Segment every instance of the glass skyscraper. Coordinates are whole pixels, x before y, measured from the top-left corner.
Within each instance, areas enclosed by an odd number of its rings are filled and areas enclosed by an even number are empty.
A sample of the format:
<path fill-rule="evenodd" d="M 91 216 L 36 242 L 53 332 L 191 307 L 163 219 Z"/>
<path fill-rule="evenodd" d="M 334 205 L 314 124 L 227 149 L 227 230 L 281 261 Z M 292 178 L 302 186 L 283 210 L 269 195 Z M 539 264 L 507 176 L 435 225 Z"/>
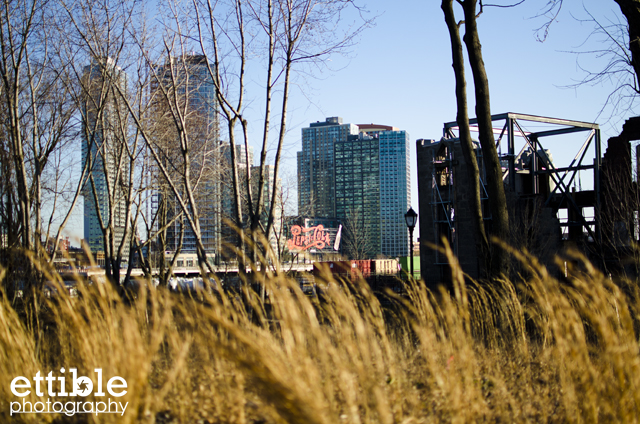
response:
<path fill-rule="evenodd" d="M 89 161 L 90 175 L 83 187 L 82 193 L 84 200 L 84 241 L 93 253 L 105 251 L 104 238 L 100 218 L 105 228 L 111 225 L 116 250 L 123 239 L 126 227 L 126 192 L 124 188 L 129 182 L 129 158 L 123 158 L 128 137 L 128 127 L 125 116 L 127 116 L 123 102 L 118 100 L 121 93 L 126 93 L 126 77 L 121 68 L 117 67 L 111 58 L 107 58 L 104 64 L 93 62 L 84 68 L 83 79 L 83 130 L 82 161 L 84 166 Z M 125 242 L 123 258 L 127 258 L 129 253 L 129 244 Z M 113 223 L 109 221 L 113 215 Z"/>
<path fill-rule="evenodd" d="M 336 217 L 342 221 L 345 232 L 345 241 L 343 245 L 347 254 L 357 259 L 373 258 L 381 253 L 380 212 L 380 202 L 381 198 L 380 185 L 380 151 L 378 138 L 360 132 L 359 136 L 353 136 L 348 140 L 335 143 L 335 181 L 336 203 Z"/>
<path fill-rule="evenodd" d="M 302 129 L 302 151 L 297 153 L 298 171 L 298 210 L 300 215 L 330 218 L 336 215 L 335 209 L 334 146 L 336 142 L 347 141 L 349 136 L 358 135 L 358 127 L 353 124 L 343 124 L 341 117 L 330 117 L 324 122 L 311 123 L 309 127 Z"/>
<path fill-rule="evenodd" d="M 153 120 L 156 127 L 154 143 L 162 153 L 161 159 L 165 161 L 165 166 L 171 174 L 185 203 L 187 203 L 184 181 L 184 173 L 185 165 L 181 150 L 182 137 L 188 138 L 190 165 L 190 182 L 195 194 L 198 211 L 202 242 L 207 253 L 215 254 L 220 251 L 221 227 L 220 211 L 221 207 L 220 167 L 221 157 L 217 101 L 214 84 L 209 73 L 207 59 L 204 55 L 192 54 L 174 58 L 152 70 L 156 77 L 151 85 L 150 96 L 153 106 Z M 167 227 L 167 250 L 174 251 L 180 247 L 183 253 L 195 253 L 197 249 L 195 234 L 185 218 L 176 220 Z M 163 201 L 168 211 L 167 222 L 182 212 L 180 204 L 176 201 L 175 194 L 169 189 L 160 172 L 156 170 L 155 174 L 160 188 L 152 198 L 152 213 L 155 214 Z M 176 128 L 176 115 L 184 122 L 185 128 L 180 131 Z M 180 236 L 182 229 L 184 233 L 181 245 Z"/>
<path fill-rule="evenodd" d="M 382 254 L 391 257 L 408 256 L 408 249 L 409 237 L 404 215 L 410 208 L 411 193 L 410 178 L 410 150 L 409 134 L 405 131 L 391 131 L 378 131 L 380 151 L 380 213 L 381 219 L 380 226 L 382 243 L 381 248 Z"/>

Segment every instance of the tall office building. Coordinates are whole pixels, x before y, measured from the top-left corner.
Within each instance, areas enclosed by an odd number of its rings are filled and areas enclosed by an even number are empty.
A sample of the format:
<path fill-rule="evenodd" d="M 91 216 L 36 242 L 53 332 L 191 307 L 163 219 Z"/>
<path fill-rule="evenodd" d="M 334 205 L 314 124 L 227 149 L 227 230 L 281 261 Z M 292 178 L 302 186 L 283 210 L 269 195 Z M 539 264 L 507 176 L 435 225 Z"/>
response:
<path fill-rule="evenodd" d="M 391 257 L 406 256 L 408 252 L 408 233 L 403 214 L 410 208 L 410 165 L 409 136 L 406 132 L 390 126 L 369 124 L 364 125 L 343 124 L 341 118 L 335 117 L 322 122 L 313 123 L 302 131 L 303 150 L 298 153 L 298 185 L 299 214 L 303 216 L 333 217 L 341 220 L 347 229 L 347 224 L 360 234 L 360 244 L 365 243 L 368 257 L 374 257 L 380 254 Z M 348 246 L 346 230 L 344 248 Z"/>
<path fill-rule="evenodd" d="M 191 185 L 195 193 L 202 242 L 207 253 L 213 256 L 219 252 L 221 223 L 220 216 L 221 189 L 220 184 L 220 159 L 221 153 L 219 137 L 218 108 L 214 85 L 208 70 L 207 58 L 202 55 L 191 54 L 181 57 L 174 57 L 153 69 L 157 77 L 152 83 L 150 93 L 155 129 L 153 133 L 154 142 L 162 153 L 161 158 L 169 171 L 186 204 L 187 200 L 183 179 L 185 163 L 181 151 L 181 137 L 188 137 L 191 181 Z M 197 249 L 195 233 L 185 218 L 175 220 L 167 229 L 167 250 L 174 251 L 180 248 L 183 253 L 195 253 Z M 182 209 L 172 190 L 168 188 L 163 176 L 156 170 L 159 188 L 152 198 L 152 214 L 156 213 L 162 203 L 167 209 L 167 222 L 181 213 Z M 184 123 L 184 131 L 178 131 L 175 121 L 175 116 L 180 116 Z"/>
<path fill-rule="evenodd" d="M 83 133 L 82 156 L 83 165 L 89 161 L 92 183 L 89 179 L 83 187 L 82 194 L 84 198 L 84 240 L 92 252 L 105 252 L 100 217 L 105 227 L 111 224 L 109 217 L 113 216 L 113 232 L 116 249 L 124 237 L 126 225 L 126 192 L 123 188 L 128 182 L 128 160 L 120 161 L 128 140 L 126 116 L 124 105 L 119 99 L 119 91 L 126 93 L 126 77 L 122 69 L 116 66 L 114 60 L 108 57 L 105 64 L 94 62 L 84 68 L 83 79 Z M 124 258 L 128 258 L 129 244 L 126 242 Z M 109 213 L 112 205 L 113 214 Z"/>

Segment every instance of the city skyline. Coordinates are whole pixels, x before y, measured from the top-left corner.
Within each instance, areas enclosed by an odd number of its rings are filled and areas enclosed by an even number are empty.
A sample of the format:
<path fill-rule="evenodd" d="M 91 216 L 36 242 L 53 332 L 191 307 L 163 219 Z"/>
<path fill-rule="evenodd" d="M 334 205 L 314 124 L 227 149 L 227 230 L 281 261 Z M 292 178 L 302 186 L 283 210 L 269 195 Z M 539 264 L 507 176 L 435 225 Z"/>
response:
<path fill-rule="evenodd" d="M 454 1 L 323 0 L 175 1 L 8 1 L 0 13 L 0 130 L 0 263 L 4 356 L 3 402 L 12 420 L 24 422 L 351 423 L 638 421 L 640 306 L 640 96 L 640 0 Z"/>
<path fill-rule="evenodd" d="M 299 130 L 317 117 L 334 114 L 352 117 L 353 122 L 394 122 L 412 135 L 412 143 L 421 138 L 439 138 L 442 134 L 442 123 L 455 119 L 455 103 L 449 44 L 441 11 L 438 4 L 408 2 L 391 5 L 381 1 L 372 1 L 366 4 L 372 15 L 378 15 L 375 27 L 364 31 L 348 57 L 333 57 L 315 78 L 300 76 L 290 101 L 292 107 L 287 117 L 289 131 L 285 139 L 283 171 L 295 169 L 295 152 L 299 150 Z M 573 18 L 586 16 L 581 5 L 566 4 L 544 43 L 537 42 L 535 32 L 543 18 L 536 18 L 537 4 L 526 3 L 515 8 L 505 9 L 489 8 L 478 21 L 491 90 L 493 114 L 510 111 L 549 116 L 555 116 L 600 123 L 603 130 L 603 139 L 616 134 L 620 128 L 619 122 L 632 113 L 628 112 L 612 122 L 608 121 L 607 111 L 600 113 L 604 101 L 613 88 L 606 84 L 567 88 L 581 76 L 574 53 L 590 33 L 592 26 Z M 614 22 L 621 16 L 614 4 L 589 0 L 583 4 L 596 16 Z M 82 231 L 82 223 L 76 218 L 66 231 L 77 244 L 77 233 Z M 411 179 L 414 187 L 417 181 L 415 148 L 411 145 Z M 370 66 L 371 58 L 380 52 L 393 52 L 389 59 L 376 60 L 376 66 Z M 600 63 L 595 59 L 582 55 L 581 66 Z M 258 143 L 257 128 L 249 126 L 249 138 Z M 258 108 L 252 107 L 248 115 L 249 120 L 259 115 Z M 469 92 L 470 113 L 473 117 L 473 93 Z M 513 55 L 508 61 L 504 51 L 523 52 Z M 256 106 L 263 100 L 256 96 L 249 101 Z M 417 195 L 415 189 L 411 203 L 417 209 Z M 519 66 L 519 59 L 526 60 L 527 66 Z M 252 81 L 253 85 L 260 85 L 260 81 Z M 501 33 L 510 33 L 507 39 Z M 499 27 L 503 31 L 491 31 Z"/>

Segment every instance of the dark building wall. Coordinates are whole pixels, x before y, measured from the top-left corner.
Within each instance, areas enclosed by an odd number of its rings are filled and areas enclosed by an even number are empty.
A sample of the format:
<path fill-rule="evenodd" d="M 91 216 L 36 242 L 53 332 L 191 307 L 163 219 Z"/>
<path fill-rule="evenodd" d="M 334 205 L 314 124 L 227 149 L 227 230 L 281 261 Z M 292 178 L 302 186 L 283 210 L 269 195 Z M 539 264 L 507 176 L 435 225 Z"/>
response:
<path fill-rule="evenodd" d="M 640 117 L 633 117 L 626 122 L 620 135 L 609 139 L 604 157 L 600 157 L 600 133 L 597 125 L 578 122 L 511 114 L 496 116 L 494 120 L 506 119 L 507 141 L 511 136 L 508 127 L 519 119 L 566 126 L 562 128 L 528 134 L 529 147 L 516 156 L 502 155 L 503 171 L 509 169 L 513 172 L 505 176 L 511 233 L 506 241 L 510 246 L 522 251 L 526 249 L 553 273 L 561 274 L 565 271 L 555 266 L 557 256 L 566 248 L 577 249 L 606 273 L 637 277 L 640 273 L 640 257 L 633 243 L 638 241 L 640 200 L 638 186 L 633 176 L 631 141 L 640 140 Z M 464 271 L 473 277 L 478 275 L 478 261 L 469 206 L 471 195 L 465 174 L 466 166 L 458 144 L 452 139 L 437 142 L 425 140 L 417 141 L 421 258 L 425 280 L 441 282 L 450 279 L 446 267 L 446 259 L 432 248 L 444 234 L 451 242 L 453 251 L 458 257 Z M 580 153 L 568 167 L 555 167 L 550 153 L 538 140 L 586 130 L 587 137 Z M 592 172 L 594 185 L 583 190 L 579 182 L 581 169 Z M 491 226 L 488 211 L 485 204 L 485 227 L 490 235 Z M 512 271 L 515 275 L 526 266 L 513 261 Z M 446 135 L 453 137 L 455 133 L 449 131 Z M 451 129 L 451 122 L 444 126 Z M 640 157 L 640 146 L 636 152 Z M 538 149 L 535 156 L 532 149 Z M 482 172 L 482 160 L 479 164 Z"/>
<path fill-rule="evenodd" d="M 640 117 L 633 117 L 625 122 L 621 134 L 608 140 L 607 149 L 603 157 L 601 177 L 602 195 L 601 193 L 602 209 L 601 220 L 605 271 L 614 274 L 626 274 L 633 277 L 638 275 L 638 263 L 632 244 L 638 240 L 635 233 L 636 220 L 635 215 L 639 209 L 640 203 L 638 197 L 637 183 L 633 181 L 632 168 L 631 141 L 640 140 Z"/>
<path fill-rule="evenodd" d="M 433 243 L 442 246 L 441 240 L 443 236 L 447 239 L 464 272 L 475 278 L 479 277 L 478 261 L 472 224 L 470 203 L 472 194 L 470 186 L 462 181 L 468 181 L 465 161 L 457 138 L 443 141 L 417 140 L 418 180 L 420 219 L 420 243 L 422 277 L 428 284 L 451 280 L 450 270 L 446 256 L 433 247 Z"/>

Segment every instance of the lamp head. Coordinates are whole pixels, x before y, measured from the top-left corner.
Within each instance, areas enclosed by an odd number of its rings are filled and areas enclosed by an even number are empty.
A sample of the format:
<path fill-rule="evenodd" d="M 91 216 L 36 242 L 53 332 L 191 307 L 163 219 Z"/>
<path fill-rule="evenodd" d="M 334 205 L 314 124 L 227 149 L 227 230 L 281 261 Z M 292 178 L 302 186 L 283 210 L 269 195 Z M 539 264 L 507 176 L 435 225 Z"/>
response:
<path fill-rule="evenodd" d="M 408 227 L 408 228 L 412 229 L 416 226 L 418 214 L 414 211 L 412 207 L 411 207 L 404 216 L 405 216 L 405 220 Z"/>

